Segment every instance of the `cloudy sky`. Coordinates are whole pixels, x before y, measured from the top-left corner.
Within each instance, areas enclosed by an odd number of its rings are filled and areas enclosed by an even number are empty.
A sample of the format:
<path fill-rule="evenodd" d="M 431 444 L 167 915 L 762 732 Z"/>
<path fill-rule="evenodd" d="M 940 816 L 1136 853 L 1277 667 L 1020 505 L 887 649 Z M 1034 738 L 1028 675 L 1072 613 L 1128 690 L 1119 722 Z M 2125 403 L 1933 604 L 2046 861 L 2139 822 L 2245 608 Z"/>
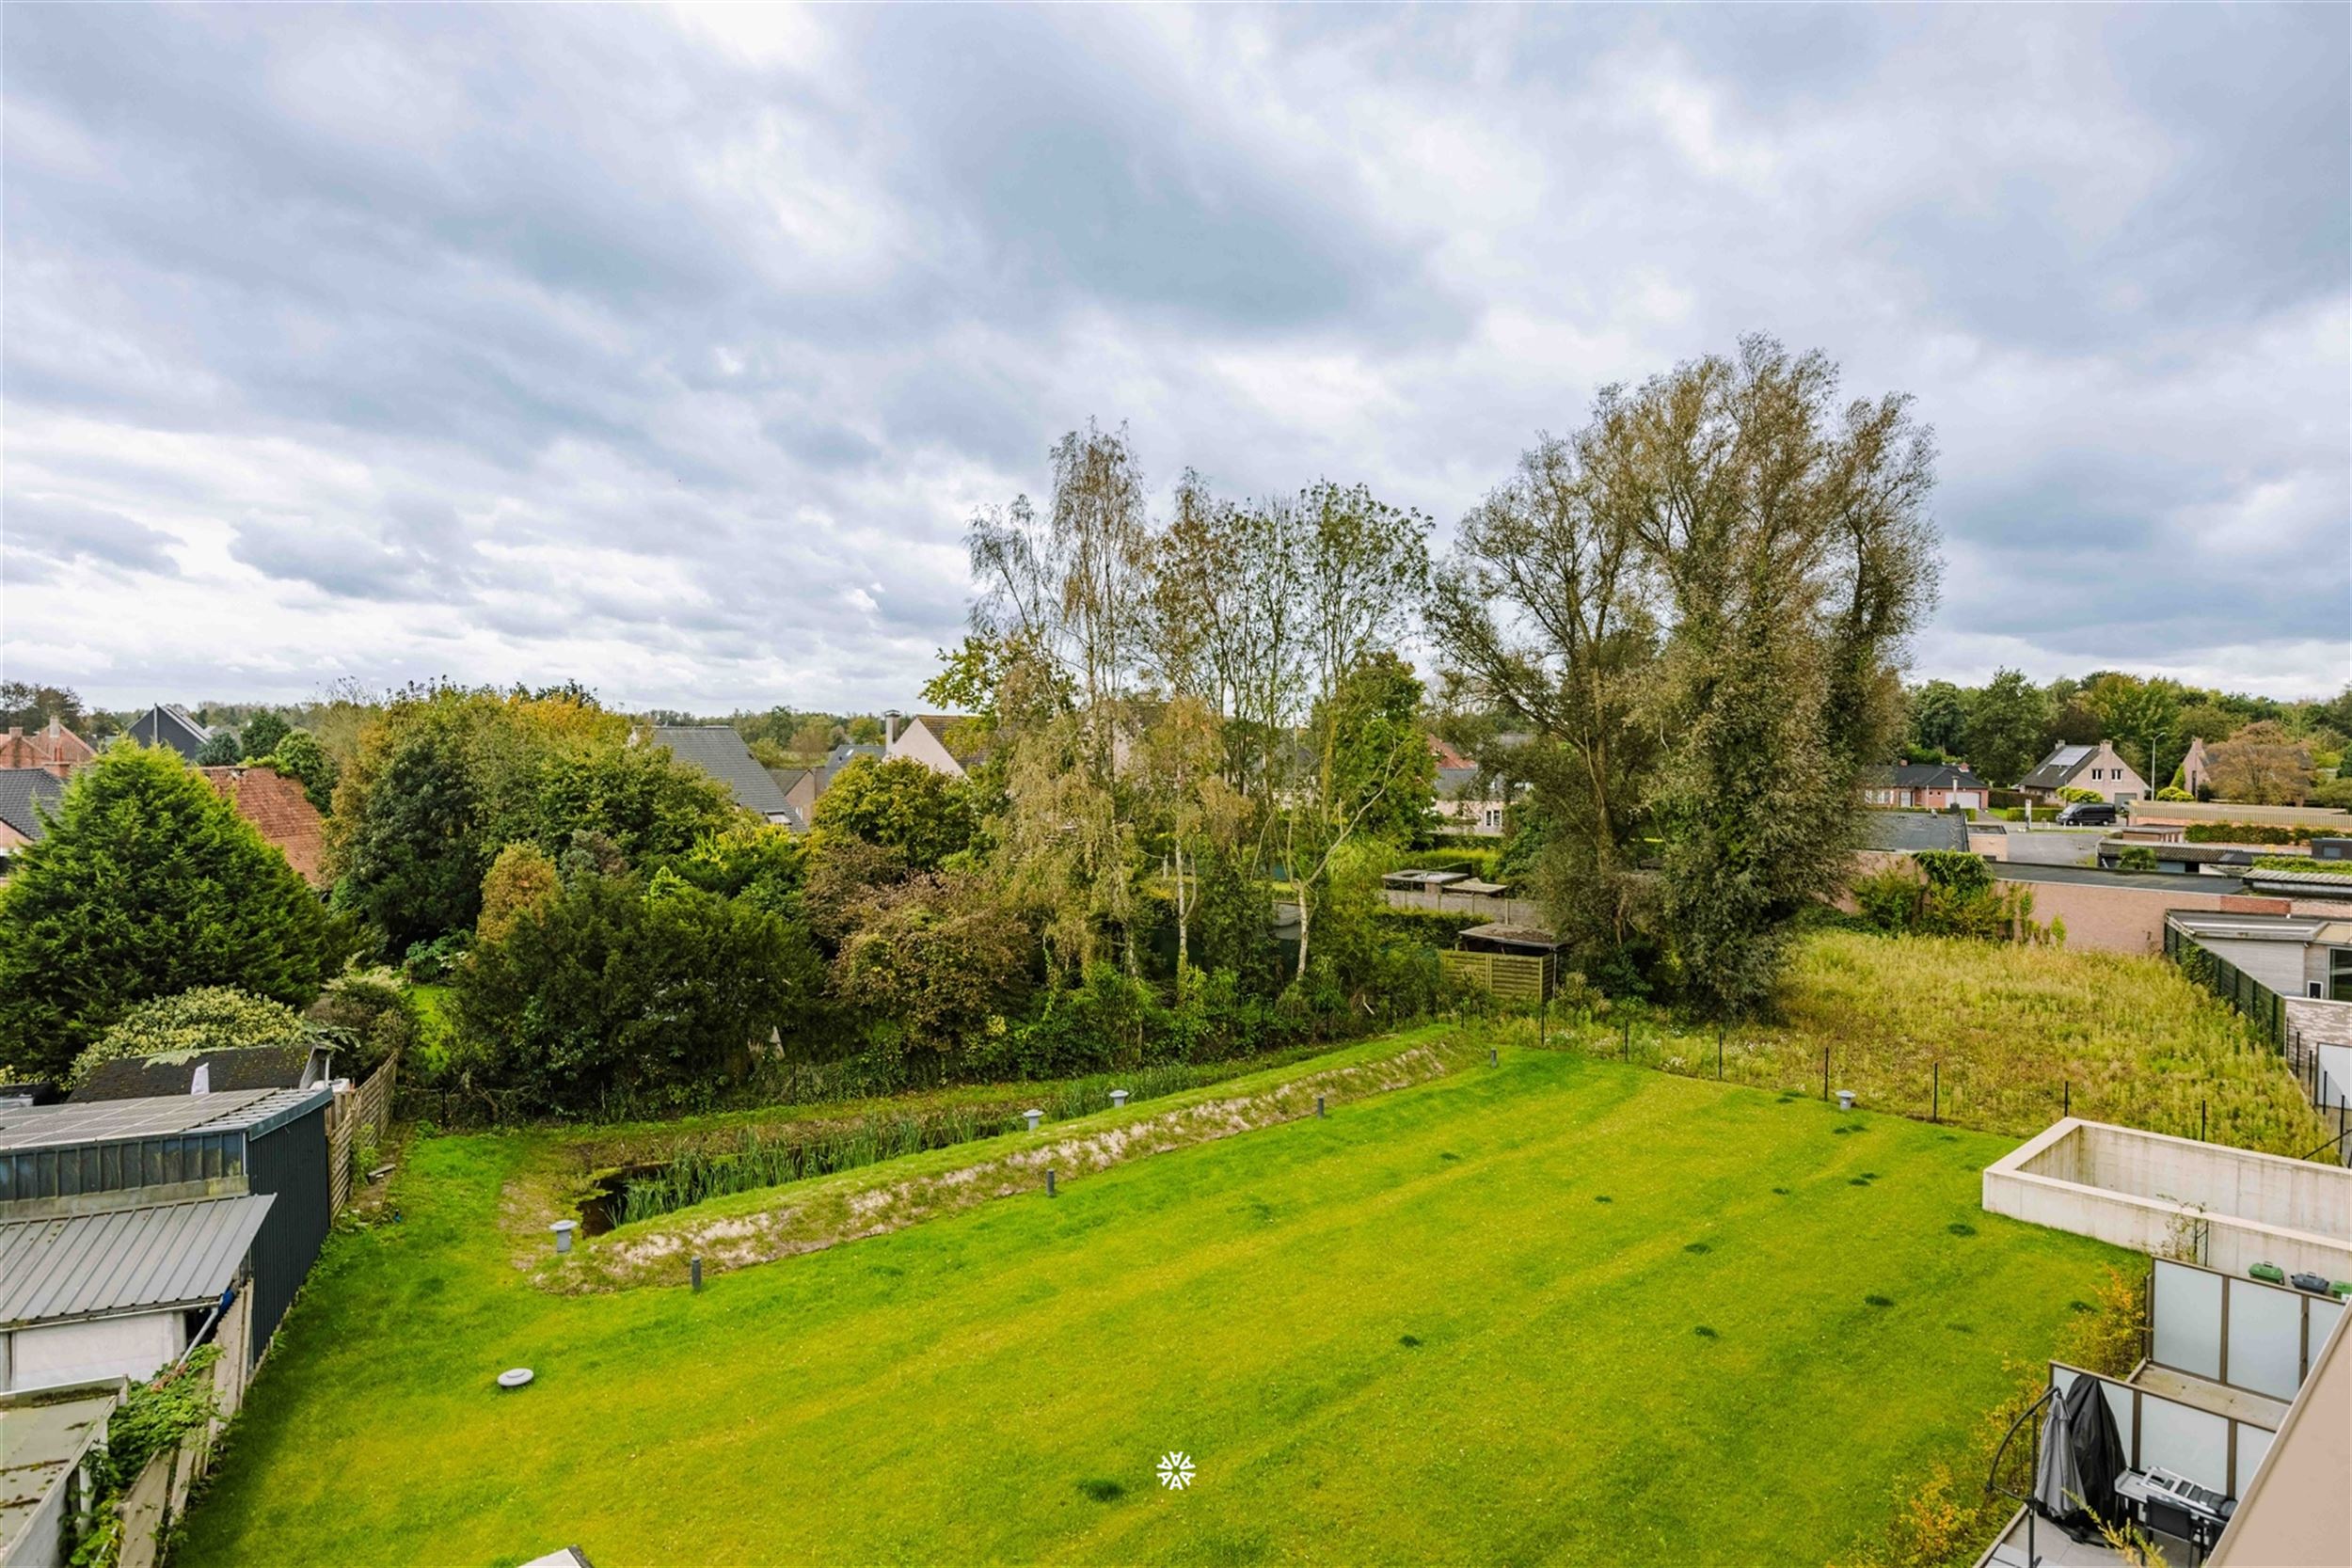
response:
<path fill-rule="evenodd" d="M 1595 391 L 1762 330 L 1836 357 L 1853 392 L 1908 389 L 1939 435 L 1946 593 L 1916 669 L 1973 680 L 2008 662 L 2040 676 L 2117 665 L 2285 695 L 2335 689 L 2352 676 L 2352 11 L 2306 8 L 1429 11 L 155 9 L 10 6 L 5 16 L 0 320 L 0 660 L 9 677 L 71 683 L 100 702 L 306 695 L 334 678 L 582 679 L 631 706 L 903 705 L 963 622 L 962 530 L 974 507 L 1041 488 L 1047 445 L 1087 417 L 1127 423 L 1162 491 L 1187 466 L 1238 494 L 1358 478 L 1451 526 L 1537 431 L 1580 424 Z"/>

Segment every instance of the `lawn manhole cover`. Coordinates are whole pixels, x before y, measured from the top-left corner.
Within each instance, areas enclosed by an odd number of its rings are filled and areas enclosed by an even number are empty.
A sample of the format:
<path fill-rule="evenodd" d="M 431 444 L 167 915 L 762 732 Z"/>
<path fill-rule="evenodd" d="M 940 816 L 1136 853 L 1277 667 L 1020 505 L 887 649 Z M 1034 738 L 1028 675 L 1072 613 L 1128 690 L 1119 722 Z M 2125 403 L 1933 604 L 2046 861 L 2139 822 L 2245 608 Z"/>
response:
<path fill-rule="evenodd" d="M 534 1375 L 532 1370 L 525 1368 L 516 1368 L 501 1373 L 496 1380 L 500 1387 L 510 1390 L 519 1388 L 532 1383 Z"/>

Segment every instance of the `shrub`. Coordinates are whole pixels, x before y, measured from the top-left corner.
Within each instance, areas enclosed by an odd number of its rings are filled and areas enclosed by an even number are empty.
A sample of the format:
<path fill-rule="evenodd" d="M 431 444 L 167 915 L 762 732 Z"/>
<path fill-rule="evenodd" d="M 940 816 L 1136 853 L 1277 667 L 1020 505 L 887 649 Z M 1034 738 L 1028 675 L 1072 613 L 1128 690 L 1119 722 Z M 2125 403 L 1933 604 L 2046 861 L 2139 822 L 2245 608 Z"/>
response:
<path fill-rule="evenodd" d="M 2059 788 L 2056 794 L 2058 800 L 2070 803 L 2104 803 L 2106 798 L 2094 790 L 2072 785 Z"/>
<path fill-rule="evenodd" d="M 2256 867 L 2296 872 L 2352 877 L 2352 861 L 2328 861 L 2310 856 L 2290 856 L 2265 855 L 2256 857 L 2253 863 Z"/>
<path fill-rule="evenodd" d="M 2159 867 L 2159 859 L 2153 848 L 2143 845 L 2133 845 L 2120 851 L 2117 862 L 2118 869 L 2127 872 L 2155 872 Z"/>
<path fill-rule="evenodd" d="M 202 768 L 230 767 L 240 762 L 244 754 L 238 736 L 233 732 L 222 731 L 215 734 L 203 743 L 193 759 L 196 766 Z"/>
<path fill-rule="evenodd" d="M 347 974 L 330 982 L 304 1015 L 308 1023 L 337 1034 L 337 1070 L 358 1079 L 365 1077 L 386 1059 L 409 1053 L 421 1037 L 422 1025 L 419 1007 L 412 994 L 389 969 Z"/>
<path fill-rule="evenodd" d="M 96 1066 L 108 1061 L 167 1053 L 204 1052 L 281 1044 L 304 1036 L 302 1018 L 283 1004 L 225 987 L 204 987 L 135 1006 L 78 1056 L 69 1080 L 77 1086 Z"/>
<path fill-rule="evenodd" d="M 2195 796 L 2187 790 L 2174 786 L 2169 785 L 2156 792 L 2155 799 L 2160 801 L 2194 801 Z"/>
<path fill-rule="evenodd" d="M 403 958 L 402 974 L 412 984 L 427 985 L 443 983 L 453 975 L 472 943 L 468 933 L 452 931 L 430 940 L 411 943 Z"/>
<path fill-rule="evenodd" d="M 475 940 L 485 942 L 503 940 L 522 914 L 541 907 L 557 894 L 560 884 L 555 863 L 534 844 L 521 843 L 507 845 L 495 859 L 484 879 L 481 913 L 475 927 Z"/>
<path fill-rule="evenodd" d="M 2046 941 L 2051 935 L 2030 922 L 2033 895 L 2029 886 L 1997 881 L 1984 859 L 1963 851 L 1924 851 L 1853 884 L 1851 891 L 1861 916 L 1872 928 L 1885 932 L 1963 937 L 1989 941 L 2005 941 L 2021 934 Z"/>
<path fill-rule="evenodd" d="M 308 1003 L 351 954 L 355 939 L 348 922 L 332 917 L 285 858 L 201 778 L 169 751 L 124 745 L 109 749 L 70 783 L 45 837 L 15 853 L 15 873 L 0 895 L 0 1059 L 27 1073 L 60 1073 L 135 1004 L 200 987 L 227 986 L 297 1007 Z"/>
<path fill-rule="evenodd" d="M 817 837 L 847 836 L 899 851 L 914 871 L 935 870 L 972 844 L 978 826 L 971 785 L 946 777 L 910 757 L 876 760 L 860 756 L 839 770 L 818 798 L 810 825 Z"/>
<path fill-rule="evenodd" d="M 2263 845 L 2308 843 L 2320 830 L 2307 826 L 2238 823 L 2194 823 L 2184 830 L 2186 842 Z"/>
<path fill-rule="evenodd" d="M 277 714 L 264 712 L 251 720 L 237 737 L 242 758 L 251 760 L 268 756 L 291 732 L 290 725 Z"/>
<path fill-rule="evenodd" d="M 590 1114 L 612 1101 L 682 1105 L 707 1099 L 726 1081 L 739 1077 L 779 1032 L 796 1028 L 818 990 L 815 953 L 774 914 L 703 892 L 675 877 L 643 888 L 635 876 L 576 878 L 544 906 L 524 912 L 502 940 L 482 945 L 458 972 L 456 990 L 461 1038 L 453 1087 L 480 1098 L 503 1117 Z"/>

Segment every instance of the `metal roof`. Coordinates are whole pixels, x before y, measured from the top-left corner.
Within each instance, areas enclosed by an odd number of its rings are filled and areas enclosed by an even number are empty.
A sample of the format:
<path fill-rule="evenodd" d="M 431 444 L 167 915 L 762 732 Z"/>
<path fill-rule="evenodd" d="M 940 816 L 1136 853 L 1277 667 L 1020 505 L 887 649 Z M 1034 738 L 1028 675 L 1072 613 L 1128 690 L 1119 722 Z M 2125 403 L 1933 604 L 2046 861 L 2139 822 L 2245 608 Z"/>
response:
<path fill-rule="evenodd" d="M 57 1104 L 0 1111 L 0 1150 L 70 1146 L 182 1134 L 196 1132 L 265 1133 L 331 1101 L 332 1088 L 321 1085 L 312 1088 L 262 1089 Z"/>
<path fill-rule="evenodd" d="M 0 1394 L 0 1426 L 5 1426 L 7 1442 L 0 1449 L 0 1468 L 8 1478 L 0 1490 L 0 1560 L 56 1561 L 55 1556 L 19 1557 L 22 1539 L 55 1493 L 63 1486 L 91 1448 L 103 1441 L 109 1418 L 124 1397 L 125 1382 L 118 1378 L 103 1386 L 87 1384 Z"/>
<path fill-rule="evenodd" d="M 2252 865 L 2241 873 L 2249 889 L 2277 890 L 2297 897 L 2325 900 L 2335 899 L 2352 899 L 2352 876 L 2327 872 L 2299 872 Z"/>
<path fill-rule="evenodd" d="M 247 1195 L 62 1217 L 0 1224 L 0 1327 L 102 1315 L 143 1307 L 165 1308 L 215 1301 L 233 1280 L 275 1199 L 271 1195 Z"/>

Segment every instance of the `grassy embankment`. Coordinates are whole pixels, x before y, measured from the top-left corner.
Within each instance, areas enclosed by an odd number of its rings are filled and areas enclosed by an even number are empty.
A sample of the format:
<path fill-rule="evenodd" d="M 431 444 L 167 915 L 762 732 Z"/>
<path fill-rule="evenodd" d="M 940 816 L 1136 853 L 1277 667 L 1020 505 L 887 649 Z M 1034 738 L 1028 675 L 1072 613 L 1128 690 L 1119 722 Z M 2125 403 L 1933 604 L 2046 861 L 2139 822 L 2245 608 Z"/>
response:
<path fill-rule="evenodd" d="M 2309 1104 L 2292 1076 L 2232 1009 L 2160 958 L 1963 941 L 1823 930 L 1799 942 L 1774 1022 L 1725 1031 L 1722 1070 L 1726 1081 L 1820 1095 L 1824 1047 L 1830 1053 L 1830 1088 L 1854 1089 L 1862 1105 L 1928 1118 L 1934 1089 L 1944 1121 L 2020 1137 L 2042 1131 L 2070 1104 L 2074 1115 L 2185 1136 L 2203 1134 L 2215 1142 L 2296 1157 L 2309 1153 L 2334 1131 Z M 1711 1027 L 1645 1019 L 1634 1024 L 1630 1059 L 1698 1077 L 1716 1075 L 1716 1033 Z M 1550 1036 L 1597 1055 L 1623 1054 L 1622 1014 L 1551 1021 Z M 1515 1020 L 1510 1037 L 1532 1039 L 1536 1024 Z"/>
<path fill-rule="evenodd" d="M 178 1562 L 514 1562 L 569 1541 L 599 1562 L 1383 1560 L 1820 1562 L 1883 1525 L 1898 1481 L 1966 1451 L 1974 1428 L 2092 1294 L 2109 1249 L 1979 1212 L 1978 1170 L 2007 1140 L 1554 1053 L 1506 1051 L 1417 1085 L 1096 1173 L 803 1258 L 717 1276 L 707 1288 L 553 1293 L 516 1268 L 501 1216 L 535 1135 L 443 1137 L 416 1145 L 395 1192 L 405 1220 L 336 1237 L 237 1424 L 225 1466 L 181 1544 Z M 811 1185 L 852 1194 L 957 1152 L 942 1150 Z M 1170 1449 L 1199 1465 L 1191 1490 L 1163 1491 L 1152 1467 Z M 532 1388 L 501 1395 L 490 1379 L 516 1364 L 537 1370 Z"/>

